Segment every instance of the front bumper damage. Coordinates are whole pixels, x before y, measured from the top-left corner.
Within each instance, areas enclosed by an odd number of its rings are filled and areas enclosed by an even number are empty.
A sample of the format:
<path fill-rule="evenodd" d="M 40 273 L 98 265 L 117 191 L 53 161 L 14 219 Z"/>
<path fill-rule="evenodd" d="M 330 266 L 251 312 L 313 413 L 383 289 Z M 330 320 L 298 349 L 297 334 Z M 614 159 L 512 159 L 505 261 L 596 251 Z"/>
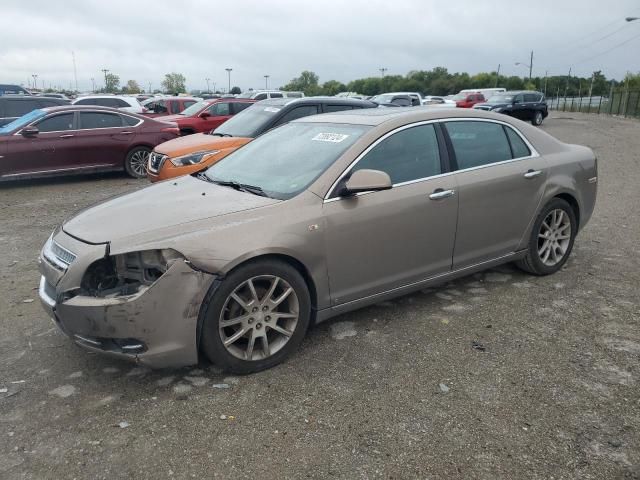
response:
<path fill-rule="evenodd" d="M 108 244 L 89 244 L 76 239 L 60 230 L 52 237 L 59 251 L 71 253 L 71 257 L 64 255 L 62 261 L 44 247 L 39 260 L 40 270 L 42 274 L 39 291 L 41 303 L 60 330 L 77 344 L 89 350 L 141 363 L 152 368 L 175 367 L 195 364 L 198 360 L 197 335 L 198 314 L 205 296 L 215 277 L 208 273 L 193 269 L 185 259 L 175 260 L 162 275 L 150 285 L 140 287 L 134 293 L 103 296 L 94 296 L 81 288 L 82 278 L 90 265 L 108 255 Z M 66 265 L 68 258 L 74 258 Z"/>

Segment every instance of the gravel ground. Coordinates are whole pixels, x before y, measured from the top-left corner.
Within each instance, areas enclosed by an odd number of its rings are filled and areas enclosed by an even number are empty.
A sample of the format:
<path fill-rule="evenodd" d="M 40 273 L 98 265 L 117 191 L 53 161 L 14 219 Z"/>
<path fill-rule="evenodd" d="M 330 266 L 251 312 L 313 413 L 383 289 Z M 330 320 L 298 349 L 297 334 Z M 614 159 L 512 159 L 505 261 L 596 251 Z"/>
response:
<path fill-rule="evenodd" d="M 119 175 L 40 181 L 0 186 L 2 260 L 0 268 L 0 478 L 78 478 L 278 478 L 462 478 L 568 478 L 597 479 L 640 478 L 640 331 L 639 327 L 640 239 L 640 124 L 631 120 L 554 112 L 543 128 L 564 141 L 589 145 L 599 154 L 599 199 L 592 220 L 577 239 L 572 258 L 560 273 L 543 279 L 529 276 L 507 266 L 342 316 L 313 330 L 299 352 L 283 365 L 261 374 L 229 378 L 208 364 L 180 370 L 152 371 L 82 351 L 56 331 L 37 301 L 37 253 L 54 227 L 77 209 L 110 196 L 146 186 Z"/>

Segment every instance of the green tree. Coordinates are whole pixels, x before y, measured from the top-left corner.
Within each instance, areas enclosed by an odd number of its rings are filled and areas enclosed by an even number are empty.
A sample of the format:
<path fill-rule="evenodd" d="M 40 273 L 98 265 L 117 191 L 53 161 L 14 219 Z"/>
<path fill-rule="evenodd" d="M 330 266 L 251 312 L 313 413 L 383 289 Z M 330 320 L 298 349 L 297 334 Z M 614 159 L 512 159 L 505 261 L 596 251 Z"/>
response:
<path fill-rule="evenodd" d="M 318 95 L 320 92 L 320 88 L 318 83 L 319 79 L 318 75 L 311 71 L 303 71 L 299 77 L 292 79 L 289 83 L 282 87 L 282 90 L 289 91 L 302 91 L 308 96 Z"/>
<path fill-rule="evenodd" d="M 171 94 L 186 93 L 186 79 L 183 74 L 173 72 L 171 73 L 165 74 L 165 77 L 161 84 L 165 92 Z"/>
<path fill-rule="evenodd" d="M 104 91 L 107 93 L 115 93 L 119 89 L 120 79 L 118 75 L 112 73 L 108 73 L 105 77 L 105 86 Z"/>
<path fill-rule="evenodd" d="M 234 86 L 230 91 L 230 93 L 235 95 L 238 94 L 242 93 L 241 89 L 237 86 Z"/>
<path fill-rule="evenodd" d="M 125 86 L 122 87 L 122 89 L 123 93 L 134 94 L 141 93 L 141 89 L 137 81 L 133 80 L 128 80 Z"/>
<path fill-rule="evenodd" d="M 321 94 L 326 95 L 333 96 L 341 92 L 347 91 L 347 86 L 339 81 L 333 80 L 329 80 L 331 81 L 324 82 L 321 88 Z"/>

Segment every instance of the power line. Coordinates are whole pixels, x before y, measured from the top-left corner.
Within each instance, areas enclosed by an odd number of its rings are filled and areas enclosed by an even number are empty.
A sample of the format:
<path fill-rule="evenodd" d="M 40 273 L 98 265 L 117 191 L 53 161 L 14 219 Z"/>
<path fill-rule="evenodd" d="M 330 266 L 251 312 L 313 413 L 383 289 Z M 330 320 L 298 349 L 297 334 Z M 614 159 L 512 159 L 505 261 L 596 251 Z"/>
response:
<path fill-rule="evenodd" d="M 574 63 L 574 65 L 578 65 L 586 62 L 603 55 L 628 43 L 638 38 L 640 38 L 640 34 L 638 34 L 602 52 L 598 53 L 597 54 Z"/>

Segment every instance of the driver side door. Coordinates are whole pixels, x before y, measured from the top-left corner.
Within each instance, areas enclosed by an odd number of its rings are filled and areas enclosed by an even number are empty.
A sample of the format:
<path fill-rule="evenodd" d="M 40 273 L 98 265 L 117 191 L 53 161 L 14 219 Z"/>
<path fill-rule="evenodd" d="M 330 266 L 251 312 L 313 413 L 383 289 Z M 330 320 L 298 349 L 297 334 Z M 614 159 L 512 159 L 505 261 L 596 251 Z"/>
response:
<path fill-rule="evenodd" d="M 216 102 L 205 110 L 210 116 L 202 119 L 202 123 L 199 127 L 199 131 L 203 132 L 207 132 L 215 129 L 231 117 L 230 102 Z"/>
<path fill-rule="evenodd" d="M 440 140 L 441 136 L 435 124 L 423 124 L 400 129 L 384 136 L 368 148 L 361 157 L 343 176 L 334 189 L 339 192 L 341 186 L 355 170 L 370 169 L 385 171 L 390 177 L 393 185 L 391 189 L 348 196 L 330 195 L 323 205 L 323 213 L 326 223 L 326 257 L 333 307 L 409 285 L 451 271 L 458 207 L 454 175 L 441 175 L 448 170 L 443 158 L 444 146 Z"/>

